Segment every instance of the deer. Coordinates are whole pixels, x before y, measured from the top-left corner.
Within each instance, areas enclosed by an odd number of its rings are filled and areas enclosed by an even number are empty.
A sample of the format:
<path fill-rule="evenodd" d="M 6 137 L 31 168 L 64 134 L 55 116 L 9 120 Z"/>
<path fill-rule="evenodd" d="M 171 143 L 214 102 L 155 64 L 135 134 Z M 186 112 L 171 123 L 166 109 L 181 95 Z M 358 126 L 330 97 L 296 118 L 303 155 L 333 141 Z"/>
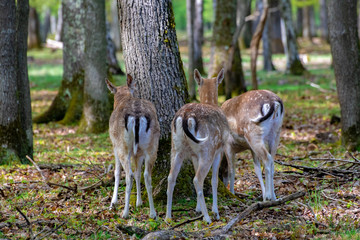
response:
<path fill-rule="evenodd" d="M 136 207 L 142 206 L 140 179 L 143 162 L 145 162 L 144 178 L 150 207 L 150 218 L 156 218 L 156 213 L 153 201 L 151 179 L 151 174 L 157 155 L 158 144 L 160 135 L 160 128 L 155 107 L 151 102 L 143 99 L 133 97 L 135 84 L 131 75 L 127 74 L 127 86 L 116 87 L 107 79 L 105 80 L 108 88 L 114 96 L 114 108 L 109 121 L 109 134 L 113 145 L 113 149 L 115 157 L 115 169 L 114 173 L 115 179 L 115 183 L 114 190 L 111 202 L 110 209 L 116 206 L 118 199 L 118 191 L 120 176 L 121 166 L 123 167 L 126 176 L 125 205 L 122 215 L 123 218 L 128 218 L 129 214 L 129 204 L 132 185 L 132 178 L 135 177 L 137 193 Z M 132 170 L 132 165 L 135 170 L 135 175 Z"/>
<path fill-rule="evenodd" d="M 212 211 L 215 215 L 217 220 L 219 217 L 217 202 L 218 172 L 223 152 L 226 148 L 226 144 L 231 136 L 231 134 L 227 120 L 223 112 L 218 105 L 218 87 L 224 77 L 224 70 L 223 68 L 215 78 L 204 79 L 196 68 L 194 71 L 194 78 L 199 86 L 199 90 L 200 103 L 188 103 L 181 107 L 176 113 L 173 119 L 171 127 L 172 138 L 171 149 L 171 165 L 170 172 L 168 176 L 166 220 L 171 220 L 171 213 L 173 193 L 177 177 L 184 159 L 191 159 L 195 170 L 195 176 L 193 181 L 197 195 L 197 200 L 196 211 L 202 213 L 206 222 L 210 224 L 211 220 L 206 207 L 203 190 L 204 180 L 212 166 L 212 176 L 211 180 L 213 200 Z"/>
<path fill-rule="evenodd" d="M 252 90 L 224 102 L 221 107 L 227 118 L 233 138 L 229 152 L 227 157 L 231 158 L 221 166 L 220 171 L 223 175 L 223 181 L 226 187 L 230 180 L 230 190 L 234 195 L 235 168 L 235 154 L 245 150 L 250 149 L 253 157 L 255 173 L 259 180 L 262 192 L 263 201 L 270 200 L 276 200 L 276 196 L 274 190 L 274 159 L 279 142 L 281 129 L 284 113 L 284 108 L 283 103 L 279 96 L 272 92 L 267 90 Z M 232 165 L 228 165 L 228 169 L 223 169 L 223 165 L 230 161 L 234 161 Z M 263 165 L 265 172 L 265 185 L 262 176 L 261 164 Z"/>

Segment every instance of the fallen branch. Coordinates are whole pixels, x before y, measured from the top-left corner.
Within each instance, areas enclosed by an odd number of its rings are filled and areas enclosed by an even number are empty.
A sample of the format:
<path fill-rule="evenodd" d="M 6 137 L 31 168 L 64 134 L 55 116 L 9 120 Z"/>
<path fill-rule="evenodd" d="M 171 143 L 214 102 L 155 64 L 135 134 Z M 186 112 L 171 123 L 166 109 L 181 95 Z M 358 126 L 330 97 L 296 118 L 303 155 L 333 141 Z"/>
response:
<path fill-rule="evenodd" d="M 186 232 L 170 230 L 164 230 L 160 231 L 152 232 L 146 235 L 143 239 L 157 239 L 159 240 L 164 239 L 168 239 L 172 238 L 174 239 L 183 238 L 187 239 L 188 238 L 198 238 L 200 239 L 205 237 L 203 236 L 209 237 L 222 236 L 226 235 L 229 230 L 237 223 L 254 211 L 257 211 L 262 209 L 280 205 L 285 203 L 296 199 L 301 197 L 305 195 L 305 192 L 297 192 L 290 195 L 279 199 L 274 201 L 258 202 L 251 205 L 243 211 L 236 217 L 231 220 L 228 224 L 221 229 L 218 229 L 211 232 L 199 231 L 201 232 Z"/>
<path fill-rule="evenodd" d="M 238 217 L 233 218 L 228 224 L 219 231 L 219 234 L 223 234 L 227 232 L 237 223 L 252 212 L 257 211 L 262 209 L 280 205 L 286 203 L 287 201 L 291 201 L 304 196 L 305 194 L 306 193 L 301 191 L 279 199 L 274 201 L 272 201 L 258 202 L 251 205 L 237 216 Z"/>
<path fill-rule="evenodd" d="M 27 215 L 23 214 L 21 210 L 16 206 L 15 208 L 25 220 L 27 224 L 29 231 L 30 239 L 32 239 L 33 233 L 31 228 L 31 224 L 29 220 L 26 216 Z"/>
<path fill-rule="evenodd" d="M 39 167 L 34 160 L 32 160 L 27 154 L 26 157 L 35 167 L 40 174 L 44 182 L 47 184 L 47 180 L 45 176 L 43 175 L 42 171 Z"/>
<path fill-rule="evenodd" d="M 305 172 L 316 173 L 322 175 L 328 175 L 336 177 L 346 177 L 349 175 L 353 176 L 351 177 L 356 177 L 360 176 L 360 172 L 358 171 L 354 171 L 338 169 L 337 169 L 318 168 L 305 166 L 296 165 L 288 163 L 283 163 L 285 162 L 275 160 L 274 162 L 281 165 L 288 166 L 301 170 Z"/>
<path fill-rule="evenodd" d="M 181 223 L 177 224 L 174 226 L 169 229 L 172 230 L 188 223 L 190 223 L 198 220 L 203 218 L 203 215 L 200 215 L 200 216 L 190 219 L 187 220 Z"/>
<path fill-rule="evenodd" d="M 150 232 L 146 230 L 144 230 L 135 226 L 129 226 L 118 224 L 116 227 L 116 228 L 125 233 L 131 236 L 135 234 L 140 237 L 142 237 L 149 234 Z"/>

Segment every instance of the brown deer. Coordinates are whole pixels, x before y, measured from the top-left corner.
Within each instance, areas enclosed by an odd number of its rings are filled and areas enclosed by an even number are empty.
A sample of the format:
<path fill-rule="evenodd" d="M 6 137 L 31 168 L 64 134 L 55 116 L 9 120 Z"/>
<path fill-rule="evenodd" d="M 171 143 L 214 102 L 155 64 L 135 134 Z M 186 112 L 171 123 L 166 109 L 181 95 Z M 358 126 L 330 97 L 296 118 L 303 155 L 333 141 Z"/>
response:
<path fill-rule="evenodd" d="M 253 90 L 228 100 L 221 107 L 227 118 L 234 139 L 231 145 L 231 150 L 227 156 L 234 161 L 234 155 L 247 149 L 251 150 L 253 156 L 255 172 L 260 182 L 263 198 L 263 200 L 276 200 L 273 181 L 274 173 L 274 159 L 279 142 L 280 134 L 284 113 L 284 109 L 282 101 L 276 94 L 266 90 Z M 230 191 L 234 194 L 235 163 L 228 167 L 229 173 L 224 175 L 224 182 L 226 187 L 230 176 Z M 263 165 L 265 170 L 265 184 L 264 186 L 260 161 Z M 222 164 L 220 172 L 224 169 Z"/>
<path fill-rule="evenodd" d="M 200 103 L 190 103 L 185 105 L 176 113 L 172 122 L 172 138 L 171 161 L 171 168 L 168 178 L 166 219 L 171 219 L 171 213 L 173 192 L 177 177 L 184 159 L 191 159 L 193 163 L 195 171 L 195 176 L 193 180 L 197 195 L 197 202 L 196 211 L 201 211 L 206 222 L 211 223 L 206 206 L 203 191 L 203 186 L 204 180 L 212 166 L 212 177 L 211 181 L 212 187 L 213 201 L 212 210 L 215 214 L 218 220 L 219 216 L 217 202 L 218 172 L 220 163 L 225 146 L 231 136 L 230 130 L 225 116 L 223 112 L 217 104 L 218 92 L 218 86 L 224 78 L 224 70 L 222 69 L 216 78 L 205 79 L 201 77 L 200 73 L 195 68 L 194 77 L 198 84 L 199 88 Z"/>
<path fill-rule="evenodd" d="M 114 207 L 118 199 L 118 190 L 121 166 L 120 162 L 125 171 L 126 177 L 125 206 L 122 217 L 127 218 L 129 214 L 129 203 L 132 186 L 132 179 L 134 175 L 132 169 L 132 164 L 135 169 L 135 177 L 137 192 L 137 197 L 136 206 L 142 206 L 140 181 L 142 164 L 145 160 L 144 178 L 149 200 L 150 210 L 150 218 L 156 218 L 152 194 L 151 174 L 157 155 L 158 144 L 160 135 L 160 129 L 154 105 L 149 101 L 133 97 L 134 86 L 135 84 L 131 76 L 127 74 L 127 86 L 115 87 L 111 82 L 106 79 L 107 86 L 114 95 L 114 109 L 110 118 L 109 127 L 109 133 L 113 145 L 115 158 L 115 185 L 113 195 L 111 202 L 110 209 Z"/>

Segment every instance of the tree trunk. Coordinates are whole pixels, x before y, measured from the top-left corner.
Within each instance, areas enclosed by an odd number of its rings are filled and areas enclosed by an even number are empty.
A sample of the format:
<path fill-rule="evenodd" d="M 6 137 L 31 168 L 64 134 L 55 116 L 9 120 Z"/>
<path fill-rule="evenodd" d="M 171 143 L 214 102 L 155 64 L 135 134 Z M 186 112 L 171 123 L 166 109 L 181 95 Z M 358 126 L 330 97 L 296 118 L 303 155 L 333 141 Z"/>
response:
<path fill-rule="evenodd" d="M 50 31 L 51 20 L 50 19 L 51 17 L 50 10 L 48 7 L 45 12 L 44 22 L 43 24 L 41 37 L 42 43 L 45 43 L 47 38 L 47 36 Z"/>
<path fill-rule="evenodd" d="M 329 40 L 328 27 L 328 19 L 327 4 L 327 0 L 320 0 L 320 13 L 321 31 L 321 36 L 323 39 L 323 40 L 327 41 Z"/>
<path fill-rule="evenodd" d="M 219 95 L 226 94 L 226 98 L 231 98 L 232 92 L 235 89 L 231 89 L 230 86 L 237 86 L 237 88 L 246 89 L 245 85 L 240 86 L 242 79 L 237 77 L 243 76 L 242 65 L 235 64 L 235 60 L 237 63 L 241 62 L 240 49 L 235 46 L 238 41 L 232 43 L 236 28 L 237 0 L 218 0 L 217 2 L 216 17 L 213 29 L 213 40 L 211 52 L 211 62 L 208 76 L 211 77 L 217 76 L 222 67 L 232 71 L 225 74 L 225 81 L 223 81 L 219 87 Z M 229 68 L 227 65 L 230 60 L 232 65 Z"/>
<path fill-rule="evenodd" d="M 84 66 L 83 61 L 85 45 L 85 34 L 84 23 L 85 21 L 84 0 L 63 0 L 62 3 L 64 24 L 63 29 L 63 67 L 64 69 L 62 82 L 57 95 L 47 111 L 32 120 L 36 123 L 46 123 L 52 121 L 61 121 L 61 123 L 66 124 L 72 123 L 79 120 L 82 114 L 83 100 L 84 72 Z M 58 17 L 62 19 L 62 15 Z"/>
<path fill-rule="evenodd" d="M 9 163 L 19 160 L 24 163 L 27 162 L 26 155 L 32 157 L 33 151 L 33 147 L 31 113 L 29 84 L 27 73 L 27 47 L 29 8 L 29 0 L 18 0 L 16 5 L 15 1 L 0 0 L 0 43 L 2 54 L 0 54 L 0 113 L 0 151 L 0 164 Z"/>
<path fill-rule="evenodd" d="M 115 45 L 117 50 L 122 50 L 121 45 L 121 38 L 120 31 L 118 11 L 117 4 L 117 0 L 111 0 L 111 18 L 110 31 L 111 39 L 113 39 Z"/>
<path fill-rule="evenodd" d="M 268 23 L 270 27 L 269 30 L 269 36 L 271 40 L 270 43 L 271 51 L 273 54 L 276 53 L 284 53 L 284 49 L 281 38 L 281 16 L 279 8 L 279 0 L 271 0 L 269 3 L 270 12 L 267 21 L 267 25 Z"/>
<path fill-rule="evenodd" d="M 331 48 L 333 59 L 334 70 L 337 86 L 338 97 L 339 99 L 341 111 L 342 137 L 343 143 L 348 149 L 352 150 L 359 149 L 360 145 L 360 67 L 360 49 L 357 28 L 357 22 L 356 0 L 346 0 L 340 1 L 334 0 L 330 0 L 328 4 L 329 20 L 329 29 Z"/>
<path fill-rule="evenodd" d="M 50 33 L 52 34 L 56 34 L 56 26 L 57 28 L 56 24 L 57 22 L 56 17 L 55 15 L 51 15 L 50 18 Z"/>
<path fill-rule="evenodd" d="M 271 42 L 272 40 L 270 36 L 271 26 L 269 21 L 271 17 L 271 13 L 270 11 L 268 15 L 268 19 L 265 23 L 265 24 L 262 36 L 263 48 L 263 69 L 266 71 L 271 71 L 275 70 L 275 68 L 272 62 L 272 57 Z M 263 10 L 263 6 L 262 1 L 259 1 L 258 7 L 260 12 L 261 14 Z"/>
<path fill-rule="evenodd" d="M 303 35 L 303 8 L 297 7 L 296 18 L 296 36 L 302 37 Z"/>
<path fill-rule="evenodd" d="M 360 0 L 358 2 L 358 13 L 359 11 L 358 18 L 358 36 L 360 39 Z"/>
<path fill-rule="evenodd" d="M 188 75 L 189 91 L 189 95 L 190 99 L 195 99 L 196 97 L 194 74 L 195 64 L 194 66 L 195 58 L 195 48 L 194 39 L 195 35 L 194 31 L 195 13 L 195 0 L 188 0 L 186 1 L 187 21 L 187 30 L 188 52 Z"/>
<path fill-rule="evenodd" d="M 29 14 L 28 27 L 28 47 L 29 49 L 36 48 L 41 48 L 41 42 L 40 29 L 39 18 L 36 9 L 31 7 L 30 10 Z"/>
<path fill-rule="evenodd" d="M 290 0 L 280 0 L 280 9 L 282 17 L 282 34 L 284 49 L 286 56 L 287 60 L 286 69 L 290 74 L 299 75 L 303 74 L 306 70 L 300 61 L 297 48 L 296 37 L 294 29 L 292 20 L 292 16 L 291 5 Z"/>
<path fill-rule="evenodd" d="M 263 11 L 261 14 L 260 20 L 258 26 L 257 26 L 250 45 L 251 51 L 251 67 L 252 85 L 253 89 L 258 89 L 257 75 L 256 72 L 256 64 L 260 40 L 262 36 L 263 31 L 266 21 L 268 13 L 268 4 L 267 0 L 262 0 L 263 2 Z"/>
<path fill-rule="evenodd" d="M 108 127 L 111 110 L 111 105 L 109 101 L 108 92 L 105 81 L 107 74 L 106 58 L 107 56 L 106 47 L 107 49 L 106 34 L 105 9 L 105 0 L 86 0 L 85 33 L 85 60 L 84 65 L 85 73 L 83 114 L 80 122 L 79 131 L 81 132 L 100 133 L 106 131 Z"/>
<path fill-rule="evenodd" d="M 58 11 L 58 19 L 57 23 L 56 30 L 55 40 L 58 41 L 63 41 L 63 15 L 64 17 L 63 12 L 63 4 L 65 3 L 62 3 L 59 8 Z"/>
<path fill-rule="evenodd" d="M 167 179 L 170 167 L 170 155 L 171 143 L 170 145 L 171 122 L 177 110 L 184 105 L 188 98 L 186 81 L 176 37 L 174 17 L 171 1 L 157 1 L 153 0 L 147 1 L 142 0 L 134 2 L 129 0 L 118 1 L 119 8 L 121 29 L 125 63 L 127 72 L 131 75 L 136 83 L 137 89 L 134 96 L 149 100 L 155 105 L 160 125 L 161 133 L 158 155 L 152 174 L 152 181 L 154 188 L 154 194 L 155 202 L 162 203 L 166 202 L 166 197 Z M 194 169 L 190 161 L 185 161 L 178 177 L 174 193 L 174 199 L 179 199 L 185 197 L 183 196 L 196 198 L 195 190 L 193 186 Z"/>
<path fill-rule="evenodd" d="M 202 51 L 202 47 L 204 39 L 203 38 L 203 31 L 204 33 L 203 26 L 203 0 L 195 0 L 195 8 L 194 29 L 194 68 L 198 69 L 201 74 L 205 74 L 205 71 L 203 66 Z"/>
<path fill-rule="evenodd" d="M 121 69 L 118 62 L 116 55 L 116 47 L 114 42 L 111 37 L 110 26 L 110 25 L 107 21 L 106 25 L 106 29 L 107 29 L 106 33 L 107 49 L 107 63 L 109 70 L 110 73 L 114 75 L 124 75 L 124 73 Z"/>

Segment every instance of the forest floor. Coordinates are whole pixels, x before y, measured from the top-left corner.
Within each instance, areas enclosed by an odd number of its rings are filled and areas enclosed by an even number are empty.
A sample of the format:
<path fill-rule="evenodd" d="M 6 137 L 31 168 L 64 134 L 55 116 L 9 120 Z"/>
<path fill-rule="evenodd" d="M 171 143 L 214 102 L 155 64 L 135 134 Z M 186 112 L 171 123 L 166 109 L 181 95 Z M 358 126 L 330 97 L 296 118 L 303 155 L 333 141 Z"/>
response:
<path fill-rule="evenodd" d="M 213 223 L 209 225 L 203 221 L 195 211 L 196 202 L 192 195 L 173 204 L 173 220 L 167 224 L 164 219 L 166 209 L 164 205 L 156 204 L 158 218 L 148 219 L 149 208 L 146 202 L 144 207 L 130 206 L 130 219 L 122 219 L 121 215 L 124 199 L 124 180 L 120 185 L 120 202 L 118 210 L 109 210 L 113 188 L 112 171 L 110 167 L 114 164 L 114 158 L 108 133 L 98 134 L 77 134 L 77 126 L 65 126 L 55 123 L 41 125 L 34 124 L 34 160 L 41 169 L 41 174 L 33 164 L 26 165 L 16 164 L 0 166 L 0 238 L 19 239 L 114 239 L 142 238 L 143 233 L 139 229 L 150 231 L 170 229 L 186 232 L 204 231 L 208 233 L 223 226 L 253 203 L 262 201 L 260 186 L 253 169 L 251 154 L 247 151 L 238 155 L 235 189 L 237 198 L 231 199 L 219 198 L 220 221 L 213 219 Z M 249 214 L 233 227 L 227 238 L 264 239 L 360 239 L 360 151 L 348 152 L 341 146 L 339 118 L 340 114 L 333 71 L 330 67 L 331 59 L 328 46 L 316 41 L 312 43 L 300 42 L 300 52 L 308 70 L 305 76 L 292 76 L 284 74 L 285 59 L 282 54 L 274 55 L 274 65 L 279 70 L 271 72 L 258 71 L 260 88 L 272 90 L 283 99 L 285 107 L 285 116 L 275 166 L 275 191 L 278 198 L 300 191 L 305 192 L 305 196 L 279 206 L 267 208 Z M 34 116 L 44 111 L 49 105 L 56 94 L 62 76 L 61 51 L 52 51 L 45 49 L 40 51 L 29 51 L 29 69 L 33 114 Z M 249 54 L 246 50 L 242 52 L 246 78 L 250 83 L 249 66 Z M 187 64 L 186 48 L 181 47 L 185 69 Z M 205 47 L 205 65 L 209 64 L 209 50 Z M 209 209 L 212 201 L 210 196 L 205 198 Z M 125 226 L 134 226 L 127 232 L 121 229 Z M 123 77 L 116 77 L 117 83 L 123 83 Z M 147 195 L 143 188 L 143 196 Z M 261 68 L 261 57 L 259 63 Z"/>

